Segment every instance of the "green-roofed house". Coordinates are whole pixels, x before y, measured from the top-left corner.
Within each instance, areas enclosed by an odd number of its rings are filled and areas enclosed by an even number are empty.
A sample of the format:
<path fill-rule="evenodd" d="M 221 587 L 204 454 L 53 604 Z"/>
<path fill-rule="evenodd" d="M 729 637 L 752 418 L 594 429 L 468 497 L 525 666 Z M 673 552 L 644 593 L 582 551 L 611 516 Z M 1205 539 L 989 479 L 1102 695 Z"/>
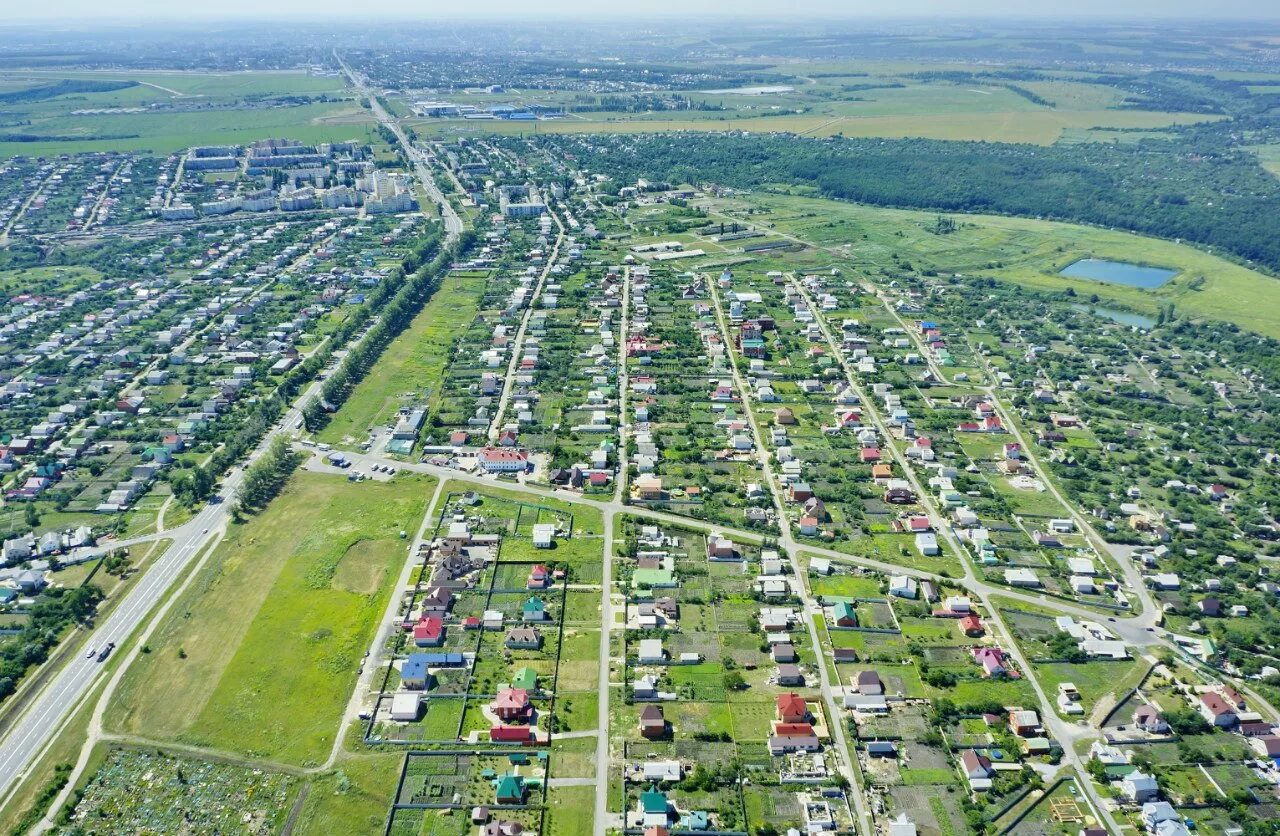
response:
<path fill-rule="evenodd" d="M 504 775 L 496 782 L 495 803 L 501 805 L 520 805 L 526 803 L 527 791 L 523 777 L 516 775 Z"/>
<path fill-rule="evenodd" d="M 640 797 L 640 810 L 642 814 L 644 828 L 658 826 L 665 827 L 669 826 L 670 812 L 669 802 L 666 794 L 658 790 L 655 785 L 651 784 L 648 790 L 644 791 Z"/>
<path fill-rule="evenodd" d="M 545 604 L 540 598 L 533 596 L 528 599 L 522 606 L 522 620 L 525 622 L 542 622 L 547 620 L 547 616 Z"/>
<path fill-rule="evenodd" d="M 519 690 L 523 690 L 531 692 L 537 690 L 537 674 L 531 667 L 525 666 L 517 670 L 514 674 L 510 683 L 510 687 Z"/>
<path fill-rule="evenodd" d="M 671 588 L 678 586 L 674 574 L 671 570 L 656 568 L 639 568 L 634 571 L 632 578 L 632 587 Z"/>
<path fill-rule="evenodd" d="M 167 447 L 161 446 L 154 446 L 146 448 L 142 456 L 143 460 L 150 460 L 160 464 L 166 464 L 172 462 L 172 453 Z"/>
<path fill-rule="evenodd" d="M 859 626 L 856 611 L 852 605 L 847 602 L 838 602 L 832 608 L 833 619 L 835 626 L 840 627 L 850 628 Z"/>

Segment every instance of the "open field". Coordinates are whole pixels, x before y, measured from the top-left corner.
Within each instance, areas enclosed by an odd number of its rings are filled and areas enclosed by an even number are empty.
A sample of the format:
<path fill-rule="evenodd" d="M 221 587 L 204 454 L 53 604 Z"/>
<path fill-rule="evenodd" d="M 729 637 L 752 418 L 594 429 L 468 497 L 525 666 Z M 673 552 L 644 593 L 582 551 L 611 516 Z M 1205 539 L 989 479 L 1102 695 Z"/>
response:
<path fill-rule="evenodd" d="M 928 230 L 938 213 L 886 209 L 807 198 L 770 196 L 750 199 L 770 209 L 769 227 L 831 247 L 856 242 L 840 250 L 859 268 L 876 271 L 891 266 L 894 253 L 904 255 L 918 270 L 933 269 L 942 274 L 980 275 L 1048 290 L 1073 290 L 1086 299 L 1092 294 L 1142 313 L 1156 314 L 1161 306 L 1171 302 L 1184 314 L 1228 321 L 1272 337 L 1280 336 L 1280 282 L 1263 274 L 1189 246 L 1134 234 L 1056 222 L 983 215 L 961 215 L 958 231 L 942 237 Z M 1090 257 L 1169 267 L 1179 273 L 1164 286 L 1148 290 L 1058 275 L 1058 271 L 1077 260 Z"/>
<path fill-rule="evenodd" d="M 389 800 L 394 790 L 403 759 L 403 753 L 345 753 L 332 771 L 314 779 L 297 821 L 297 833 L 304 834 L 361 833 L 380 832 L 386 819 Z"/>
<path fill-rule="evenodd" d="M 300 472 L 265 513 L 232 531 L 208 567 L 151 642 L 151 652 L 143 655 L 127 677 L 109 714 L 108 725 L 125 732 L 243 751 L 251 755 L 307 764 L 319 762 L 331 745 L 364 648 L 383 608 L 403 547 L 396 533 L 417 526 L 432 486 L 428 478 L 402 476 L 389 483 L 351 483 L 328 476 Z"/>
<path fill-rule="evenodd" d="M 200 97 L 331 93 L 341 91 L 345 85 L 339 78 L 319 76 L 293 71 L 201 72 L 153 71 L 142 69 L 108 70 L 103 71 L 20 69 L 0 72 L 0 83 L 7 89 L 19 89 L 64 79 L 80 79 L 100 81 L 134 81 L 167 96 Z"/>
<path fill-rule="evenodd" d="M 379 360 L 376 373 L 366 376 L 318 436 L 321 441 L 339 442 L 348 437 L 360 441 L 371 426 L 391 420 L 401 406 L 421 401 L 433 403 L 441 396 L 440 387 L 445 367 L 451 358 L 454 341 L 475 316 L 486 281 L 483 276 L 446 274 L 441 287 L 405 331 L 390 344 Z M 401 400 L 410 393 L 417 397 Z"/>
<path fill-rule="evenodd" d="M 861 115 L 857 113 L 829 115 L 789 115 L 766 117 L 728 117 L 714 112 L 704 119 L 677 118 L 665 119 L 663 113 L 644 118 L 575 118 L 537 122 L 486 121 L 481 123 L 450 119 L 415 120 L 411 123 L 422 134 L 434 133 L 444 137 L 496 133 L 527 136 L 537 133 L 629 133 L 675 131 L 711 131 L 790 132 L 817 137 L 838 136 L 856 137 L 919 138 L 978 141 L 1023 142 L 1049 146 L 1067 131 L 1097 128 L 1158 128 L 1207 120 L 1204 115 L 1157 113 L 1138 111 L 1043 111 L 969 112 L 941 114 Z"/>
<path fill-rule="evenodd" d="M 109 150 L 143 150 L 158 154 L 168 154 L 194 145 L 246 143 L 272 136 L 285 135 L 305 143 L 363 139 L 370 134 L 374 123 L 355 105 L 340 102 L 289 107 L 235 110 L 55 117 L 41 123 L 36 132 L 58 137 L 84 136 L 85 139 L 24 142 L 0 142 L 0 158 L 18 155 L 45 156 Z M 94 139 L 104 134 L 113 138 Z"/>
<path fill-rule="evenodd" d="M 241 143 L 283 134 L 310 143 L 363 137 L 372 131 L 373 119 L 353 101 L 343 100 L 343 85 L 339 79 L 310 76 L 299 72 L 189 73 L 130 71 L 111 72 L 19 70 L 0 74 L 0 84 L 8 91 L 36 88 L 63 81 L 134 82 L 133 86 L 98 92 L 74 92 L 49 98 L 9 103 L 7 109 L 22 116 L 21 128 L 0 131 L 0 158 L 16 155 L 50 155 L 109 150 L 143 150 L 164 155 L 196 144 Z M 31 138 L 48 135 L 48 141 Z"/>

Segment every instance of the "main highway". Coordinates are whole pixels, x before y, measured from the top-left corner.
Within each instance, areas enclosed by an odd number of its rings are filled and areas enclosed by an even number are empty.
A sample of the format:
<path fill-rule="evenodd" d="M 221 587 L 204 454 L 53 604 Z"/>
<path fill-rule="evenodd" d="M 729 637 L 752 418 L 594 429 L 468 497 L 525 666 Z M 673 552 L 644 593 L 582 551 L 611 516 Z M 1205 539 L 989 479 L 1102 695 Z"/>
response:
<path fill-rule="evenodd" d="M 455 241 L 464 229 L 463 222 L 434 180 L 427 155 L 409 141 L 398 121 L 383 107 L 375 91 L 371 89 L 366 78 L 361 74 L 351 69 L 335 50 L 333 56 L 350 83 L 359 94 L 367 98 L 371 111 L 380 124 L 392 132 L 412 165 L 417 176 L 426 193 L 439 208 L 444 222 L 448 241 Z"/>
<path fill-rule="evenodd" d="M 150 566 L 102 621 L 94 627 L 89 643 L 97 649 L 111 643 L 121 646 L 143 623 L 204 549 L 214 541 L 230 520 L 235 495 L 243 478 L 244 469 L 258 460 L 277 437 L 291 433 L 301 423 L 303 406 L 319 393 L 322 382 L 318 380 L 309 385 L 239 467 L 234 468 L 221 483 L 218 497 L 183 525 L 166 531 L 162 536 L 173 541 L 166 551 Z M 0 739 L 0 806 L 4 805 L 31 767 L 102 676 L 105 665 L 86 655 L 75 656 L 36 694 Z M 396 121 L 385 111 L 362 78 L 337 59 L 356 90 L 367 96 L 378 120 L 395 134 L 429 197 L 439 205 L 449 241 L 456 240 L 463 230 L 463 222 L 432 178 L 425 154 L 412 146 Z"/>
<path fill-rule="evenodd" d="M 136 630 L 203 549 L 213 540 L 229 521 L 235 494 L 243 478 L 243 467 L 237 467 L 224 480 L 215 499 L 185 524 L 165 532 L 163 537 L 174 541 L 93 631 L 89 644 L 100 649 L 111 642 L 121 646 Z M 0 743 L 0 804 L 8 800 L 9 795 L 65 721 L 82 702 L 101 675 L 105 665 L 92 658 L 80 655 L 72 658 L 34 698 L 25 710 L 10 726 Z M 298 399 L 246 459 L 245 466 L 257 461 L 267 450 L 275 438 L 293 429 L 302 418 L 301 406 L 318 393 L 321 382 L 316 380 Z"/>

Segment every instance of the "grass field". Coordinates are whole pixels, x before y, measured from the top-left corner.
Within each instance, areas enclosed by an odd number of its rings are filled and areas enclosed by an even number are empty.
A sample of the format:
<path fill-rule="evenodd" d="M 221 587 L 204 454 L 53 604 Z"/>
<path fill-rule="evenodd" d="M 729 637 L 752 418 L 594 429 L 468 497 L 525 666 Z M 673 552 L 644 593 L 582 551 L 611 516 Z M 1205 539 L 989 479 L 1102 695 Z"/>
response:
<path fill-rule="evenodd" d="M 165 154 L 202 144 L 239 144 L 274 136 L 285 136 L 306 143 L 363 139 L 371 135 L 374 123 L 367 113 L 350 102 L 310 104 L 290 107 L 172 113 L 162 112 L 131 114 L 57 116 L 33 125 L 30 132 L 59 137 L 86 136 L 85 140 L 58 140 L 30 142 L 0 142 L 0 158 L 17 155 L 44 156 L 111 150 L 142 151 Z M 119 138 L 93 139 L 88 137 L 103 134 Z"/>
<path fill-rule="evenodd" d="M 445 119 L 416 120 L 411 123 L 421 133 L 447 136 L 497 133 L 523 135 L 539 133 L 630 133 L 674 131 L 709 131 L 790 132 L 817 137 L 842 136 L 1017 142 L 1050 145 L 1066 132 L 1099 128 L 1159 128 L 1207 120 L 1204 115 L 1126 111 L 1051 111 L 963 112 L 939 114 L 861 115 L 855 109 L 847 114 L 826 115 L 792 114 L 769 117 L 735 116 L 716 113 L 700 119 L 621 118 L 565 119 L 534 123 L 497 120 L 478 123 L 472 121 Z"/>
<path fill-rule="evenodd" d="M 373 118 L 352 100 L 338 100 L 345 94 L 341 79 L 290 72 L 191 73 L 130 71 L 110 72 L 21 70 L 0 73 L 0 86 L 8 90 L 34 87 L 68 79 L 138 82 L 135 86 L 105 92 L 73 93 L 41 101 L 12 103 L 6 109 L 23 117 L 18 133 L 52 137 L 47 141 L 0 141 L 0 158 L 17 154 L 45 155 L 108 150 L 142 151 L 165 154 L 198 144 L 241 143 L 272 136 L 287 136 L 307 143 L 367 137 L 373 131 Z M 325 96 L 336 100 L 306 103 L 270 101 L 280 96 Z"/>
<path fill-rule="evenodd" d="M 334 93 L 344 89 L 344 82 L 338 77 L 312 76 L 302 72 L 285 71 L 203 72 L 154 71 L 139 69 L 111 71 L 92 71 L 23 69 L 0 72 L 0 84 L 7 89 L 20 89 L 63 79 L 83 79 L 103 81 L 135 81 L 166 97 L 193 97 Z"/>
<path fill-rule="evenodd" d="M 1047 290 L 1073 289 L 1083 298 L 1093 294 L 1141 313 L 1156 314 L 1161 306 L 1172 301 L 1182 316 L 1201 316 L 1231 322 L 1269 336 L 1280 337 L 1280 280 L 1191 247 L 1155 238 L 1065 223 L 981 215 L 958 215 L 959 230 L 943 237 L 929 231 L 937 212 L 896 210 L 801 197 L 767 195 L 751 198 L 753 203 L 771 209 L 770 218 L 756 217 L 776 229 L 836 249 L 858 268 L 873 271 L 892 266 L 895 253 L 909 260 L 919 270 L 932 268 L 941 274 L 981 275 Z M 1170 267 L 1179 273 L 1161 288 L 1148 290 L 1058 275 L 1061 269 L 1086 256 Z"/>
<path fill-rule="evenodd" d="M 365 647 L 384 608 L 390 584 L 404 556 L 399 530 L 416 528 L 434 482 L 426 477 L 400 477 L 388 483 L 352 483 L 330 476 L 300 472 L 262 515 L 232 530 L 205 569 L 151 641 L 150 651 L 131 669 L 108 713 L 107 726 L 124 732 L 244 752 L 252 756 L 306 765 L 321 762 L 331 747 Z"/>
<path fill-rule="evenodd" d="M 459 119 L 424 119 L 413 122 L 423 133 L 466 134 L 494 132 L 508 134 L 550 133 L 743 130 L 761 132 L 786 131 L 815 136 L 904 137 L 1050 144 L 1069 134 L 1092 142 L 1091 129 L 1156 129 L 1214 118 L 1192 113 L 1169 113 L 1115 108 L 1123 97 L 1117 88 L 1065 79 L 1019 82 L 1019 86 L 1053 104 L 1035 103 L 999 82 L 990 80 L 959 81 L 916 77 L 912 74 L 944 70 L 981 71 L 977 66 L 855 61 L 841 64 L 807 63 L 774 67 L 774 71 L 790 77 L 785 89 L 758 95 L 732 91 L 695 91 L 688 95 L 699 109 L 686 111 L 602 112 L 575 112 L 563 119 L 534 123 L 497 120 L 480 123 Z M 521 109 L 533 107 L 552 109 L 577 103 L 569 93 L 538 90 L 509 95 L 503 101 Z M 453 95 L 456 102 L 484 107 L 495 103 L 492 95 Z"/>
<path fill-rule="evenodd" d="M 397 752 L 379 753 L 344 754 L 332 771 L 317 778 L 313 781 L 297 821 L 295 833 L 321 836 L 338 833 L 372 833 L 381 832 L 394 791 L 404 755 Z"/>
<path fill-rule="evenodd" d="M 378 361 L 375 372 L 365 377 L 329 423 L 317 436 L 320 441 L 341 442 L 345 437 L 362 441 L 370 427 L 388 421 L 402 405 L 421 402 L 440 395 L 439 388 L 454 340 L 470 323 L 475 316 L 486 281 L 482 276 L 449 274 L 438 291 L 405 331 L 391 343 Z"/>
<path fill-rule="evenodd" d="M 1280 178 L 1280 144 L 1274 144 L 1272 145 L 1265 145 L 1255 146 L 1251 149 L 1257 154 L 1259 161 L 1264 168 Z"/>

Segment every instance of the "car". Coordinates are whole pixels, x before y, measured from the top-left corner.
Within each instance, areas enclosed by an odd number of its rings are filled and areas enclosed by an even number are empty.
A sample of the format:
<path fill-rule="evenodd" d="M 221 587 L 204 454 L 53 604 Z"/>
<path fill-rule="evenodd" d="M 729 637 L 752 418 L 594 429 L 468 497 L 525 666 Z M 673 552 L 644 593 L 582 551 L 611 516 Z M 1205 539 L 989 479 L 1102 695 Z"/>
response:
<path fill-rule="evenodd" d="M 87 653 L 85 658 L 93 658 L 96 654 L 96 647 L 92 646 L 89 646 Z"/>
<path fill-rule="evenodd" d="M 369 720 L 372 716 L 370 712 L 366 711 L 363 711 L 358 714 L 358 718 L 362 720 Z"/>
<path fill-rule="evenodd" d="M 1108 619 L 1106 619 L 1110 622 L 1116 622 L 1116 619 L 1113 617 L 1108 617 Z"/>
<path fill-rule="evenodd" d="M 97 655 L 96 660 L 99 662 L 104 662 L 116 646 L 114 642 L 109 642 L 105 645 L 104 645 Z"/>
<path fill-rule="evenodd" d="M 208 533 L 209 531 L 209 529 L 210 528 L 206 527 L 202 529 L 202 533 Z"/>

